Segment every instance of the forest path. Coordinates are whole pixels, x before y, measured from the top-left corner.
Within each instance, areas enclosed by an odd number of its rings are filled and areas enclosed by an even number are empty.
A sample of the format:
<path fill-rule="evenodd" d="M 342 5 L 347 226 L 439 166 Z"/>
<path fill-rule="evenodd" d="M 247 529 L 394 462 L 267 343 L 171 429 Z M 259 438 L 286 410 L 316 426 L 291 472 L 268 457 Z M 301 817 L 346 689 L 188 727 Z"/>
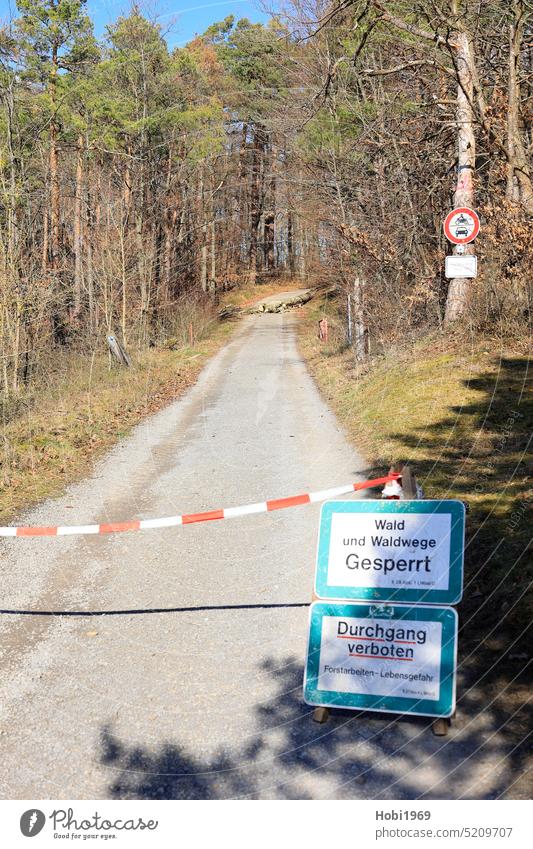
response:
<path fill-rule="evenodd" d="M 477 727 L 474 735 L 463 717 L 446 740 L 433 737 L 425 720 L 341 713 L 320 727 L 300 696 L 320 505 L 205 524 L 120 535 L 7 540 L 2 544 L 3 584 L 0 624 L 2 660 L 0 704 L 2 798 L 357 798 L 486 796 L 496 793 L 505 777 L 500 761 L 506 746 L 496 733 L 482 757 L 477 755 L 480 736 L 493 730 Z M 328 487 L 365 477 L 364 462 L 353 452 L 317 391 L 297 351 L 293 313 L 246 317 L 228 346 L 211 361 L 196 384 L 183 398 L 145 421 L 99 463 L 92 477 L 23 517 L 26 524 L 72 524 L 155 517 L 241 504 Z M 46 611 L 44 616 L 15 611 Z"/>

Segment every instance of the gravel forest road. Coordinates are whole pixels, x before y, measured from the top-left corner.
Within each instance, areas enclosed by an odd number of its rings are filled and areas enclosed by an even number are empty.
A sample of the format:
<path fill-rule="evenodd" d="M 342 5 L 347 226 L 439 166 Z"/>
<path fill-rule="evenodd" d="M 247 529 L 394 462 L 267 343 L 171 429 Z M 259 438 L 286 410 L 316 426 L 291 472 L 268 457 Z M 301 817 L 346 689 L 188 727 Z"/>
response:
<path fill-rule="evenodd" d="M 479 717 L 473 733 L 470 719 L 461 715 L 448 738 L 434 738 L 425 719 L 339 713 L 323 726 L 315 724 L 301 696 L 307 618 L 312 586 L 319 504 L 199 525 L 116 535 L 4 540 L 1 546 L 2 576 L 0 727 L 1 757 L 0 793 L 6 799 L 269 798 L 487 798 L 503 792 L 510 781 L 505 753 L 511 744 Z M 367 472 L 316 390 L 296 347 L 294 313 L 252 316 L 244 319 L 229 343 L 206 367 L 196 385 L 183 397 L 139 426 L 95 467 L 93 476 L 20 518 L 20 524 L 77 524 L 154 517 L 249 503 L 324 488 L 364 478 Z"/>

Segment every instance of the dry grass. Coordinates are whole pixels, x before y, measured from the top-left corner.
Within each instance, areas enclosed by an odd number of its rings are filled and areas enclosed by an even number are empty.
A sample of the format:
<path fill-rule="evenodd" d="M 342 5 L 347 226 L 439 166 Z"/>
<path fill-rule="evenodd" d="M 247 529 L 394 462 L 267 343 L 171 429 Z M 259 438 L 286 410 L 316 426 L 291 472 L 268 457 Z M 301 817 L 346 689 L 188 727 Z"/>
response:
<path fill-rule="evenodd" d="M 488 726 L 499 729 L 498 739 L 504 742 L 518 776 L 528 770 L 527 736 L 531 726 L 530 692 L 532 666 L 528 649 L 533 618 L 531 538 L 531 468 L 527 466 L 533 420 L 531 391 L 526 344 L 503 345 L 498 339 L 451 339 L 437 334 L 376 359 L 363 375 L 354 368 L 353 353 L 344 347 L 342 319 L 335 314 L 335 304 L 314 303 L 305 310 L 300 326 L 301 349 L 318 384 L 354 444 L 367 458 L 370 474 L 384 472 L 394 460 L 410 461 L 429 498 L 460 498 L 468 506 L 464 596 L 459 608 L 460 629 L 458 671 L 459 733 L 470 735 L 480 749 L 486 744 L 480 729 Z M 330 311 L 332 330 L 331 343 L 322 347 L 316 337 L 316 321 L 324 309 Z M 521 793 L 530 792 L 526 779 Z"/>

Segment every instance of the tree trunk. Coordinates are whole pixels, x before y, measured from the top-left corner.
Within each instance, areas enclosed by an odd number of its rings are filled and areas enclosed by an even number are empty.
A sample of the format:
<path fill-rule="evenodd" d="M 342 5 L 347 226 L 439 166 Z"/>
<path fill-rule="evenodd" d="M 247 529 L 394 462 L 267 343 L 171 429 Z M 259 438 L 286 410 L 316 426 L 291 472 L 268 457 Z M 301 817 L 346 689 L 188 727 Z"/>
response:
<path fill-rule="evenodd" d="M 9 155 L 9 196 L 8 219 L 8 255 L 10 264 L 13 269 L 15 256 L 15 245 L 17 240 L 16 219 L 16 165 L 13 134 L 14 130 L 14 117 L 15 107 L 13 87 L 15 81 L 14 76 L 10 73 L 7 81 L 5 94 L 6 110 L 6 120 L 7 144 Z"/>
<path fill-rule="evenodd" d="M 302 212 L 300 212 L 295 215 L 296 231 L 298 250 L 298 257 L 297 272 L 299 277 L 303 280 L 306 278 L 308 269 L 307 238 L 307 223 L 303 218 Z M 298 184 L 299 188 L 300 210 L 305 202 L 304 185 L 304 175 L 303 168 L 300 167 L 298 173 Z"/>
<path fill-rule="evenodd" d="M 291 276 L 295 273 L 295 269 L 294 236 L 293 231 L 293 210 L 289 207 L 287 214 L 287 246 L 286 263 Z"/>
<path fill-rule="evenodd" d="M 254 286 L 257 279 L 258 253 L 258 241 L 261 218 L 261 153 L 263 149 L 264 134 L 262 128 L 257 125 L 254 128 L 254 138 L 252 152 L 251 185 L 250 220 L 250 240 L 249 259 L 248 282 Z"/>
<path fill-rule="evenodd" d="M 212 211 L 212 219 L 210 227 L 211 235 L 211 257 L 210 280 L 210 292 L 215 296 L 217 287 L 216 282 L 216 226 L 215 222 L 214 209 Z"/>
<path fill-rule="evenodd" d="M 533 214 L 533 188 L 530 169 L 526 154 L 520 126 L 520 89 L 519 76 L 520 54 L 525 22 L 525 13 L 523 0 L 515 0 L 512 4 L 513 17 L 509 29 L 508 107 L 507 136 L 507 151 L 508 155 L 507 170 L 507 186 L 506 195 L 508 199 L 517 203 L 521 203 L 528 213 Z"/>
<path fill-rule="evenodd" d="M 247 179 L 246 175 L 247 159 L 247 146 L 248 124 L 243 122 L 242 132 L 239 150 L 239 182 L 237 215 L 239 231 L 235 254 L 237 266 L 242 268 L 242 264 L 246 259 L 246 240 L 245 235 L 248 226 L 247 213 Z"/>
<path fill-rule="evenodd" d="M 161 266 L 159 303 L 166 309 L 170 298 L 170 290 L 172 270 L 173 244 L 173 238 L 175 225 L 177 218 L 174 195 L 172 191 L 172 173 L 173 151 L 171 145 L 168 154 L 166 183 L 165 186 L 165 203 L 163 215 L 163 232 L 161 236 L 163 244 L 161 255 L 158 254 L 158 261 Z"/>
<path fill-rule="evenodd" d="M 49 219 L 48 210 L 46 204 L 43 213 L 43 231 L 42 252 L 41 269 L 44 277 L 49 267 Z"/>
<path fill-rule="evenodd" d="M 275 267 L 275 213 L 272 211 L 268 211 L 264 217 L 264 238 L 265 246 L 264 250 L 265 260 L 265 269 L 268 271 L 273 271 Z"/>
<path fill-rule="evenodd" d="M 264 215 L 265 263 L 266 269 L 271 272 L 275 270 L 276 266 L 276 220 L 277 198 L 277 170 L 278 164 L 277 149 L 271 143 L 269 153 L 269 165 L 271 177 L 269 191 L 269 212 Z"/>
<path fill-rule="evenodd" d="M 56 114 L 57 102 L 57 86 L 58 64 L 57 46 L 54 44 L 52 52 L 52 65 L 49 84 L 49 89 L 51 108 L 49 161 L 50 187 L 50 214 L 51 236 L 51 268 L 54 273 L 59 269 L 60 245 L 60 191 L 59 186 L 57 141 L 58 135 L 58 126 Z"/>
<path fill-rule="evenodd" d="M 74 321 L 78 318 L 81 310 L 82 276 L 83 261 L 82 254 L 83 247 L 82 242 L 82 216 L 83 194 L 83 155 L 84 139 L 82 134 L 79 134 L 77 141 L 76 176 L 75 195 L 74 228 L 74 235 L 73 242 L 75 264 L 74 269 L 74 300 L 72 317 Z"/>
<path fill-rule="evenodd" d="M 456 112 L 457 134 L 457 182 L 454 197 L 454 207 L 474 206 L 474 179 L 476 149 L 474 129 L 473 99 L 474 93 L 474 58 L 472 45 L 467 32 L 455 32 L 450 40 L 454 55 L 458 78 L 458 87 Z M 468 298 L 469 278 L 452 278 L 449 283 L 445 311 L 445 323 L 450 323 L 462 317 L 466 308 Z M 466 245 L 464 253 L 473 254 L 473 245 Z M 456 246 L 453 253 L 457 253 Z"/>
<path fill-rule="evenodd" d="M 198 196 L 198 200 L 199 218 L 201 222 L 200 271 L 200 287 L 203 292 L 207 292 L 208 287 L 207 270 L 208 255 L 207 236 L 207 228 L 205 202 L 204 179 L 203 168 L 200 173 Z"/>
<path fill-rule="evenodd" d="M 86 248 L 87 260 L 87 290 L 88 300 L 89 328 L 90 332 L 94 332 L 96 329 L 95 313 L 94 290 L 93 262 L 92 249 L 92 235 L 89 222 L 88 221 L 87 228 Z"/>
<path fill-rule="evenodd" d="M 125 222 L 120 222 L 119 238 L 120 242 L 121 276 L 121 327 L 123 344 L 127 345 L 127 329 L 126 325 L 127 309 L 127 283 L 126 268 L 125 245 L 125 231 L 126 233 Z"/>
<path fill-rule="evenodd" d="M 95 217 L 93 211 L 93 196 L 89 189 L 91 181 L 89 174 L 85 187 L 85 235 L 84 245 L 86 253 L 86 280 L 88 304 L 89 330 L 94 333 L 97 329 L 97 318 L 95 305 L 93 255 L 94 235 Z M 89 140 L 86 136 L 85 145 L 87 151 L 89 148 Z M 89 160 L 86 168 L 89 170 Z"/>
<path fill-rule="evenodd" d="M 172 274 L 174 250 L 174 235 L 178 217 L 178 213 L 176 208 L 167 208 L 165 220 L 164 257 L 163 282 L 164 292 L 168 302 L 172 286 Z"/>
<path fill-rule="evenodd" d="M 132 186 L 132 180 L 130 163 L 131 149 L 131 145 L 128 145 L 124 173 L 123 194 L 124 218 L 125 232 L 127 232 L 129 224 L 131 204 Z"/>
<path fill-rule="evenodd" d="M 364 293 L 365 281 L 356 276 L 354 283 L 354 346 L 355 358 L 358 363 L 364 363 L 368 357 L 368 330 L 366 326 L 364 307 Z"/>

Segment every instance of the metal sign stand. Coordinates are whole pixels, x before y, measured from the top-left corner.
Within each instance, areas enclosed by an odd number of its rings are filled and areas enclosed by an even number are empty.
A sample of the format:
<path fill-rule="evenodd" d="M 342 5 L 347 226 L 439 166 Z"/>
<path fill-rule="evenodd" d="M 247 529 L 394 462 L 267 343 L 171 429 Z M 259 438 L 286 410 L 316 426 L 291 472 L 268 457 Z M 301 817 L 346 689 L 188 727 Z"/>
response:
<path fill-rule="evenodd" d="M 418 497 L 419 489 L 417 485 L 416 476 L 414 475 L 410 466 L 402 463 L 396 463 L 391 468 L 389 473 L 401 473 L 401 484 L 404 496 L 408 500 L 416 500 Z M 455 715 L 455 711 L 452 717 L 438 717 L 433 720 L 431 724 L 432 733 L 436 736 L 446 736 L 451 726 L 451 721 Z M 312 717 L 315 722 L 322 724 L 328 721 L 330 714 L 330 708 L 321 706 L 316 706 L 313 711 Z M 312 592 L 312 601 L 317 601 L 319 600 L 314 591 Z"/>

